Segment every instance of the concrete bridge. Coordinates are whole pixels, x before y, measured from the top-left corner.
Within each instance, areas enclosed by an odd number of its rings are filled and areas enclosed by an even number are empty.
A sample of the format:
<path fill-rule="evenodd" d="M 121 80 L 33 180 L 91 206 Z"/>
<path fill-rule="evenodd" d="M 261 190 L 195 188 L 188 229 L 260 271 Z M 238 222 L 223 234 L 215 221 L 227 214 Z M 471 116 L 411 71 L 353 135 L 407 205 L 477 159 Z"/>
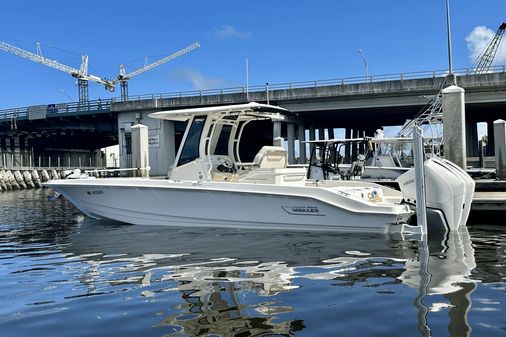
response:
<path fill-rule="evenodd" d="M 145 118 L 148 113 L 168 109 L 240 103 L 249 101 L 266 102 L 284 107 L 299 114 L 298 120 L 283 126 L 280 132 L 289 142 L 289 152 L 292 162 L 294 158 L 294 139 L 304 139 L 307 131 L 312 139 L 324 133 L 324 129 L 331 138 L 335 128 L 344 128 L 347 136 L 365 133 L 370 136 L 380 126 L 402 125 L 406 119 L 414 117 L 428 101 L 430 96 L 438 92 L 447 74 L 443 71 L 413 73 L 312 81 L 258 86 L 137 96 L 130 96 L 126 103 L 115 99 L 93 101 L 86 105 L 74 103 L 11 109 L 0 111 L 0 146 L 3 154 L 17 148 L 23 153 L 31 149 L 30 157 L 45 156 L 55 149 L 67 149 L 89 151 L 116 143 L 120 145 L 120 154 L 126 166 L 128 159 L 128 136 L 131 125 L 140 122 L 149 126 L 153 146 L 150 154 L 153 159 L 162 162 L 169 162 L 174 155 L 174 139 L 178 140 L 181 129 L 177 125 Z M 494 67 L 490 73 L 474 76 L 469 69 L 456 70 L 458 85 L 466 90 L 467 147 L 469 156 L 478 156 L 477 122 L 484 122 L 488 124 L 489 139 L 493 139 L 492 121 L 504 117 L 506 109 L 506 70 L 504 66 Z M 168 164 L 164 164 L 153 171 L 167 172 Z M 488 148 L 488 154 L 493 155 L 493 143 Z M 298 152 L 303 156 L 306 149 L 301 147 Z"/>

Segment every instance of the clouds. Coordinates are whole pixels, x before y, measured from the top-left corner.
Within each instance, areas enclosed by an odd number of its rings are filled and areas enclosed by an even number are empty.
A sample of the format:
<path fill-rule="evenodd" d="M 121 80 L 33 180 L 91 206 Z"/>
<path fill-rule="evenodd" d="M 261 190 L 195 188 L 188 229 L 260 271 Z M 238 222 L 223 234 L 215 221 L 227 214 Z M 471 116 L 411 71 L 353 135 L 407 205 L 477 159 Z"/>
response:
<path fill-rule="evenodd" d="M 474 63 L 488 45 L 494 36 L 496 32 L 491 29 L 484 26 L 476 26 L 471 32 L 465 39 L 468 47 L 470 60 Z M 493 63 L 494 65 L 506 63 L 506 43 L 502 42 L 497 52 Z"/>
<path fill-rule="evenodd" d="M 216 77 L 208 77 L 204 76 L 201 72 L 195 70 L 189 69 L 175 69 L 171 75 L 172 78 L 179 81 L 184 82 L 188 81 L 192 85 L 193 89 L 197 90 L 201 90 L 214 89 L 222 87 L 224 83 L 224 79 Z"/>
<path fill-rule="evenodd" d="M 241 39 L 245 39 L 250 37 L 250 32 L 246 32 L 240 31 L 231 25 L 225 24 L 218 28 L 214 28 L 212 32 L 212 36 L 219 39 L 227 39 L 232 38 Z"/>

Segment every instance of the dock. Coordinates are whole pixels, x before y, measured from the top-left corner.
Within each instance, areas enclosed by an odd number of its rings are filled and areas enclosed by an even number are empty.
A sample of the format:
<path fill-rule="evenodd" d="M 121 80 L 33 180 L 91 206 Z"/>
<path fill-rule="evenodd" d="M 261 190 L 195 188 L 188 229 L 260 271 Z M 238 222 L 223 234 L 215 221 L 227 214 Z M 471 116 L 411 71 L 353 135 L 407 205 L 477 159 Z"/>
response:
<path fill-rule="evenodd" d="M 488 179 L 486 180 L 477 180 L 475 192 L 473 200 L 472 209 L 474 211 L 506 211 L 506 180 L 498 180 Z"/>

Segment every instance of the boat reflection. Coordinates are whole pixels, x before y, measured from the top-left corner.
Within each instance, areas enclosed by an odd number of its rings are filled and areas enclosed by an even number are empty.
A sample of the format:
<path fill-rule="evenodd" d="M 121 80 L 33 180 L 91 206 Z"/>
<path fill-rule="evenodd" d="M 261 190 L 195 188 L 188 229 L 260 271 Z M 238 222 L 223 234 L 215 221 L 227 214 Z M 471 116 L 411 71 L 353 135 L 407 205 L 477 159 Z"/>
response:
<path fill-rule="evenodd" d="M 175 335 L 203 336 L 213 334 L 228 336 L 277 334 L 289 336 L 305 327 L 304 317 L 294 315 L 298 308 L 277 299 L 277 294 L 295 292 L 303 280 L 320 281 L 331 281 L 333 286 L 348 287 L 367 282 L 367 287 L 380 287 L 394 283 L 417 289 L 418 296 L 412 300 L 418 312 L 418 326 L 422 336 L 430 335 L 430 317 L 448 309 L 450 319 L 447 326 L 452 336 L 466 335 L 471 330 L 466 318 L 471 305 L 470 295 L 476 286 L 469 276 L 476 265 L 469 235 L 466 228 L 454 233 L 431 234 L 428 240 L 401 240 L 391 237 L 345 233 L 319 233 L 212 230 L 206 229 L 172 229 L 152 227 L 87 225 L 86 220 L 69 247 L 77 258 L 86 261 L 90 267 L 82 280 L 91 292 L 97 289 L 96 283 L 133 284 L 141 287 L 140 297 L 154 298 L 178 294 L 180 303 L 160 321 L 159 326 L 170 327 Z M 111 281 L 105 274 L 112 274 L 111 265 L 122 270 Z M 442 303 L 441 296 L 435 302 L 429 303 L 434 295 L 443 295 L 448 303 Z M 160 254 L 161 249 L 168 253 Z"/>

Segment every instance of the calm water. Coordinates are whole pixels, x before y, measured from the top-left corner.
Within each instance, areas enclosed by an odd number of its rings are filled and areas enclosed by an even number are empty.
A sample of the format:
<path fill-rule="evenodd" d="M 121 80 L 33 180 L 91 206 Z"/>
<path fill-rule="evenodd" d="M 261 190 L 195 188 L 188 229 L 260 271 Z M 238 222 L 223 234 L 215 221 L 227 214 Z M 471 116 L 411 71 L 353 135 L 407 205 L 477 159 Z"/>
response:
<path fill-rule="evenodd" d="M 64 200 L 47 201 L 47 190 L 0 193 L 0 333 L 2 337 L 21 336 L 337 336 L 506 336 L 506 227 L 472 226 L 469 231 L 447 236 L 431 237 L 427 243 L 382 235 L 251 231 L 216 229 L 185 229 L 123 225 L 88 219 Z"/>

